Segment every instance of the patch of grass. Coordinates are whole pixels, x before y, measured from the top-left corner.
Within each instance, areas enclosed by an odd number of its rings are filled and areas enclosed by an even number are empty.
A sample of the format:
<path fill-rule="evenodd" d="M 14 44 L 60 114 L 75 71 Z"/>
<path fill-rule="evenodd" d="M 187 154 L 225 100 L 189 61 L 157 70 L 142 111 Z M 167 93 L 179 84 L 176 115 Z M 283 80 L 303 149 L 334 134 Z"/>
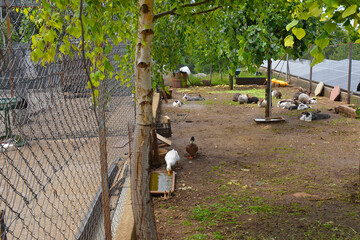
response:
<path fill-rule="evenodd" d="M 212 99 L 208 100 L 201 101 L 202 106 L 203 105 L 213 105 L 217 103 L 218 102 Z"/>
<path fill-rule="evenodd" d="M 249 208 L 252 212 L 252 214 L 262 213 L 269 214 L 274 214 L 278 213 L 273 206 L 265 204 L 262 205 L 250 206 L 249 207 Z"/>
<path fill-rule="evenodd" d="M 206 239 L 208 238 L 206 234 L 203 234 L 199 233 L 201 234 L 196 234 L 192 235 L 185 239 L 188 240 L 193 240 L 197 239 L 199 240 Z"/>
<path fill-rule="evenodd" d="M 233 94 L 238 93 L 245 94 L 249 94 L 251 96 L 255 96 L 259 98 L 264 98 L 265 96 L 265 90 L 262 88 L 253 88 L 253 89 L 235 90 L 228 90 L 222 91 L 221 90 L 215 91 L 217 90 L 211 91 L 208 92 L 214 94 L 218 93 L 221 91 L 221 93 Z"/>
<path fill-rule="evenodd" d="M 222 73 L 222 78 L 219 72 L 213 72 L 211 78 L 211 85 L 228 85 L 229 83 L 229 78 L 227 73 Z M 202 80 L 210 80 L 210 74 L 209 75 L 208 73 L 206 77 L 195 77 L 194 75 L 190 75 L 190 81 L 193 85 L 198 86 L 203 86 Z"/>
<path fill-rule="evenodd" d="M 349 212 L 348 211 L 347 216 L 357 216 L 359 215 L 355 212 Z"/>
<path fill-rule="evenodd" d="M 193 225 L 190 221 L 186 220 L 181 223 L 185 226 L 192 226 Z"/>
<path fill-rule="evenodd" d="M 288 154 L 294 151 L 295 149 L 293 147 L 287 146 L 283 146 L 285 147 L 275 147 L 271 149 L 275 152 L 277 152 L 283 154 Z"/>
<path fill-rule="evenodd" d="M 223 235 L 219 232 L 213 232 L 213 235 L 215 239 L 225 239 Z"/>
<path fill-rule="evenodd" d="M 239 105 L 239 103 L 237 102 L 235 102 L 231 100 L 226 100 L 222 102 L 222 105 Z"/>

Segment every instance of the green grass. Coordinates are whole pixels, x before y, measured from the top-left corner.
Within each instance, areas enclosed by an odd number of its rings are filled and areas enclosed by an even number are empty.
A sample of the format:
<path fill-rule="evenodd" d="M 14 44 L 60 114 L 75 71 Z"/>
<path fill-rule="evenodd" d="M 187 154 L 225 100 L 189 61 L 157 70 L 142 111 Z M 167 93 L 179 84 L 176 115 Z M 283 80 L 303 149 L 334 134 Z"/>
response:
<path fill-rule="evenodd" d="M 197 239 L 201 240 L 204 239 L 208 239 L 207 235 L 205 234 L 203 234 L 199 233 L 201 234 L 196 234 L 192 235 L 185 239 L 188 240 L 193 240 Z"/>
<path fill-rule="evenodd" d="M 220 73 L 214 72 L 212 75 L 211 85 L 228 85 L 229 83 L 229 78 L 227 73 L 223 73 L 221 79 Z M 205 77 L 195 77 L 194 75 L 190 75 L 190 84 L 197 86 L 203 86 L 202 80 L 210 80 L 210 74 L 206 74 L 208 75 Z"/>
<path fill-rule="evenodd" d="M 220 91 L 223 93 L 228 93 L 233 94 L 237 93 L 248 94 L 251 96 L 255 96 L 259 98 L 264 98 L 265 96 L 265 89 L 259 88 L 253 88 L 253 89 L 235 90 L 229 90 L 221 91 L 221 90 L 217 91 L 209 91 L 209 93 L 214 93 L 212 94 L 219 93 L 219 91 Z"/>

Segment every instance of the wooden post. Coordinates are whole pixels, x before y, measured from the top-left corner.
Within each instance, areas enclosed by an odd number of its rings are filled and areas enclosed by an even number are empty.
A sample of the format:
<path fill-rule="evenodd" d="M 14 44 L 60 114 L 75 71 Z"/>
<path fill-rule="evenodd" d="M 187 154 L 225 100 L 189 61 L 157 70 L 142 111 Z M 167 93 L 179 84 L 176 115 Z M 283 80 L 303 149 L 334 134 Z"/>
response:
<path fill-rule="evenodd" d="M 153 122 L 151 129 L 152 141 L 152 149 L 153 151 L 152 158 L 149 164 L 151 165 L 149 166 L 156 167 L 161 165 L 161 164 L 159 160 L 158 146 L 157 141 L 157 137 L 155 125 Z"/>
<path fill-rule="evenodd" d="M 234 86 L 234 80 L 233 75 L 229 74 L 229 84 L 230 90 L 233 90 Z"/>
<path fill-rule="evenodd" d="M 5 217 L 5 210 L 0 210 L 0 240 L 7 240 L 6 232 Z"/>
<path fill-rule="evenodd" d="M 352 64 L 352 50 L 353 46 L 352 42 L 350 42 L 349 47 L 349 63 L 348 80 L 348 94 L 347 103 L 350 104 L 350 102 L 351 98 L 350 100 L 351 94 L 350 96 L 351 88 L 350 90 L 351 86 L 351 80 Z"/>
<path fill-rule="evenodd" d="M 218 59 L 218 62 L 220 75 L 221 83 L 222 81 L 222 75 L 221 66 L 220 59 Z"/>
<path fill-rule="evenodd" d="M 272 99 L 271 90 L 271 83 L 272 85 L 271 78 L 271 66 L 272 60 L 270 59 L 268 59 L 267 74 L 267 82 L 266 95 L 265 99 L 266 97 L 267 102 L 265 110 L 265 118 L 267 118 L 271 116 L 271 103 Z"/>

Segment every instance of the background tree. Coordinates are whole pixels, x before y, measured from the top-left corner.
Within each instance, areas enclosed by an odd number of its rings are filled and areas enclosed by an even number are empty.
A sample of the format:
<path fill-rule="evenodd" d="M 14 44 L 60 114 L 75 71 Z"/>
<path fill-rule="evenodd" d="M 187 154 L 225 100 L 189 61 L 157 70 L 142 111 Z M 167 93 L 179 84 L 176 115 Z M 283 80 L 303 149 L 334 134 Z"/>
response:
<path fill-rule="evenodd" d="M 359 27 L 360 11 L 360 6 L 359 1 L 355 0 L 306 0 L 300 2 L 294 13 L 294 20 L 287 26 L 287 30 L 291 29 L 292 33 L 287 37 L 292 38 L 299 38 L 300 36 L 294 33 L 300 31 L 304 34 L 308 34 L 308 31 L 305 27 L 297 25 L 303 20 L 307 21 L 312 18 L 314 18 L 322 22 L 322 28 L 314 41 L 314 46 L 310 53 L 314 58 L 313 59 L 312 66 L 323 61 L 325 57 L 323 52 L 324 48 L 330 44 L 330 39 L 336 35 L 338 29 L 345 29 L 351 41 L 356 43 L 360 43 L 360 31 Z M 299 1 L 293 0 L 294 3 Z M 295 27 L 296 31 L 293 30 Z"/>

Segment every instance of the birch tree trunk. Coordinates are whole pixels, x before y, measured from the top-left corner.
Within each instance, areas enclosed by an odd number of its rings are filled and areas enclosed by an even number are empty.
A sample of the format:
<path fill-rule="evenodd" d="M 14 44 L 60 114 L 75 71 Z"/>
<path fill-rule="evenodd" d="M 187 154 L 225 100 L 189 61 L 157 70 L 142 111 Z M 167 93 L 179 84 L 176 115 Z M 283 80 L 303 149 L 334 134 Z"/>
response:
<path fill-rule="evenodd" d="M 134 152 L 131 164 L 131 180 L 132 202 L 134 217 L 136 236 L 137 240 L 156 240 L 157 236 L 153 210 L 152 209 L 152 203 L 149 188 L 150 177 L 149 172 L 149 162 L 151 151 L 151 135 L 150 133 L 153 120 L 152 111 L 152 100 L 153 92 L 151 82 L 151 49 L 154 32 L 153 30 L 154 22 L 154 15 L 153 8 L 154 0 L 139 0 L 140 13 L 138 31 L 138 39 L 136 48 L 135 65 L 135 85 L 136 107 L 136 123 L 134 137 Z"/>

